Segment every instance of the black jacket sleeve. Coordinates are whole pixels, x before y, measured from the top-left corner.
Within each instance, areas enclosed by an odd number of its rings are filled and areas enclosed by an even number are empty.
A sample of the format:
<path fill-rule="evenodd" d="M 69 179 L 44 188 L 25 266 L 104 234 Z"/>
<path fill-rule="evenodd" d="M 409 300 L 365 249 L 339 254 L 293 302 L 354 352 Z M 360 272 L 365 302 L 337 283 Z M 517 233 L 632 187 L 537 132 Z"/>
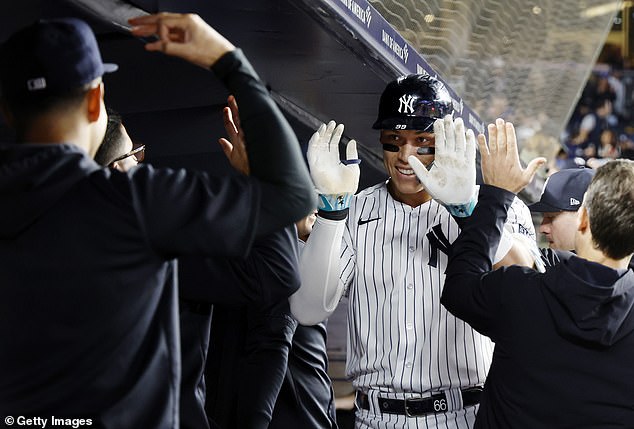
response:
<path fill-rule="evenodd" d="M 226 54 L 215 65 L 213 70 L 239 101 L 242 121 L 250 157 L 252 177 L 212 177 L 205 173 L 183 170 L 155 169 L 148 165 L 142 165 L 124 174 L 112 172 L 112 181 L 102 173 L 93 173 L 95 184 L 103 187 L 106 195 L 112 194 L 106 188 L 115 187 L 120 191 L 123 205 L 132 203 L 148 245 L 164 260 L 185 255 L 201 255 L 244 256 L 249 250 L 254 238 L 263 237 L 285 227 L 309 213 L 316 205 L 312 182 L 302 156 L 300 146 L 292 130 L 241 52 L 237 50 Z"/>
<path fill-rule="evenodd" d="M 180 298 L 185 300 L 232 306 L 240 306 L 248 304 L 267 305 L 288 297 L 298 289 L 300 282 L 298 272 L 298 245 L 294 224 L 255 241 L 249 254 L 244 258 L 211 258 L 189 257 L 179 258 L 179 270 Z"/>
<path fill-rule="evenodd" d="M 262 182 L 262 193 L 260 201 L 260 215 L 255 226 L 257 236 L 265 235 L 300 219 L 316 207 L 316 196 L 313 190 L 313 185 L 302 155 L 299 143 L 292 129 L 262 83 L 250 64 L 238 48 L 220 58 L 212 68 L 214 72 L 236 98 L 240 111 L 241 124 L 244 132 L 249 158 L 251 176 Z"/>
<path fill-rule="evenodd" d="M 500 306 L 500 295 L 496 289 L 502 287 L 500 280 L 492 278 L 501 276 L 501 270 L 491 273 L 493 258 L 502 233 L 508 210 L 514 198 L 514 194 L 493 186 L 481 185 L 479 193 L 479 201 L 472 215 L 463 222 L 461 233 L 453 244 L 446 273 L 446 279 L 440 302 L 453 314 L 468 323 L 479 332 L 491 336 L 489 328 L 494 325 L 494 320 Z M 486 287 L 482 284 L 486 281 Z"/>

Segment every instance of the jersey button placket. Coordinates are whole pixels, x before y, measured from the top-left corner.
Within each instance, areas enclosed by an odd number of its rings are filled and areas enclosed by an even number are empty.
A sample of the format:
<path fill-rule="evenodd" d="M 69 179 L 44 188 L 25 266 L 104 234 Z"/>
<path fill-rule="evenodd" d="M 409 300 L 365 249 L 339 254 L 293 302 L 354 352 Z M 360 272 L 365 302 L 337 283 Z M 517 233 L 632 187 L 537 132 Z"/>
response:
<path fill-rule="evenodd" d="M 415 348 L 410 345 L 415 344 L 415 307 L 414 278 L 413 274 L 415 270 L 413 268 L 415 265 L 414 261 L 416 257 L 416 244 L 409 242 L 407 249 L 408 266 L 410 267 L 405 284 L 405 294 L 406 298 L 405 302 L 406 310 L 406 314 L 404 326 L 405 330 L 404 335 L 409 345 L 406 349 L 406 352 L 404 365 L 406 369 L 406 373 L 411 373 L 414 362 L 416 358 L 415 353 L 416 353 Z"/>
<path fill-rule="evenodd" d="M 408 247 L 408 256 L 410 260 L 415 257 L 414 254 L 416 250 L 416 246 L 411 244 Z M 413 292 L 413 283 L 410 279 L 406 284 L 407 291 L 409 292 L 408 295 L 408 299 L 411 299 L 410 294 L 411 296 L 411 292 Z"/>

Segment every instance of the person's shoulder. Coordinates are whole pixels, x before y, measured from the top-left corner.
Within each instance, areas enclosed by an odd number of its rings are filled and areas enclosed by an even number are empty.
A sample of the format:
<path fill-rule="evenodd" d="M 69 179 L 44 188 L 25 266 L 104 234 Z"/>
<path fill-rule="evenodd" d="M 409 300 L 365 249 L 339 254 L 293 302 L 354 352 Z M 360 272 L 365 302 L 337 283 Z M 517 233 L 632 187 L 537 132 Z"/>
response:
<path fill-rule="evenodd" d="M 527 205 L 519 196 L 515 195 L 510 205 L 516 209 L 527 210 L 530 212 L 530 210 Z"/>
<path fill-rule="evenodd" d="M 535 241 L 537 238 L 532 217 L 530 210 L 524 201 L 517 196 L 515 196 L 507 212 L 507 219 L 504 225 L 514 233 L 519 233 Z"/>
<path fill-rule="evenodd" d="M 388 192 L 386 182 L 382 182 L 364 189 L 360 191 L 355 195 L 355 199 L 364 199 L 370 197 L 376 197 Z"/>
<path fill-rule="evenodd" d="M 540 256 L 542 261 L 547 269 L 550 267 L 554 267 L 563 261 L 566 261 L 575 254 L 569 251 L 554 250 L 550 248 L 539 248 Z"/>

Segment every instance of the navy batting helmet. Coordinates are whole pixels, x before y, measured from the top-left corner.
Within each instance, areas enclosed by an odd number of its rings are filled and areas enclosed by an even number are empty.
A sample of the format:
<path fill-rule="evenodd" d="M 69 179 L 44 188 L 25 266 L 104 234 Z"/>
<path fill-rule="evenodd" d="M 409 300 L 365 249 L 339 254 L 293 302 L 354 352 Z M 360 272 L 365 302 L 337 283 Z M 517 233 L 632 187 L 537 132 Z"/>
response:
<path fill-rule="evenodd" d="M 453 112 L 452 100 L 448 91 L 444 84 L 430 75 L 414 74 L 406 76 L 402 76 L 387 85 L 380 99 L 378 117 L 371 128 L 378 129 L 403 129 L 426 130 L 430 128 L 435 120 Z"/>

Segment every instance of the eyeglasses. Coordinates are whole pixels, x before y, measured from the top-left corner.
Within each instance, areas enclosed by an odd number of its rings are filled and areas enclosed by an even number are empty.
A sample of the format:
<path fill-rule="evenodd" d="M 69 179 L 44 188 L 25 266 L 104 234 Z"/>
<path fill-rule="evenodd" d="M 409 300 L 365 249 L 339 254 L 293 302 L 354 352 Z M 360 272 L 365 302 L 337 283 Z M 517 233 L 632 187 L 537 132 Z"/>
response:
<path fill-rule="evenodd" d="M 111 167 L 115 162 L 120 161 L 129 157 L 134 156 L 139 164 L 144 160 L 145 154 L 145 144 L 133 144 L 133 149 L 127 153 L 116 158 L 110 163 Z"/>

